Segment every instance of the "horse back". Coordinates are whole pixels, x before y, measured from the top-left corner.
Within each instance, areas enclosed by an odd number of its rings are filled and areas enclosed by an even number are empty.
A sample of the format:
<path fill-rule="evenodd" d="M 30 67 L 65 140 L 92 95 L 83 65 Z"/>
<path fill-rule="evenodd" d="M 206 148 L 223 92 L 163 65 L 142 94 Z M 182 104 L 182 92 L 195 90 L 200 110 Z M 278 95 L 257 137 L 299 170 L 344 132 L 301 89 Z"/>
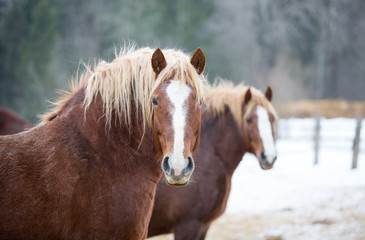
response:
<path fill-rule="evenodd" d="M 12 112 L 4 108 L 0 107 L 0 135 L 5 135 L 17 133 L 31 127 L 31 124 L 26 120 Z"/>

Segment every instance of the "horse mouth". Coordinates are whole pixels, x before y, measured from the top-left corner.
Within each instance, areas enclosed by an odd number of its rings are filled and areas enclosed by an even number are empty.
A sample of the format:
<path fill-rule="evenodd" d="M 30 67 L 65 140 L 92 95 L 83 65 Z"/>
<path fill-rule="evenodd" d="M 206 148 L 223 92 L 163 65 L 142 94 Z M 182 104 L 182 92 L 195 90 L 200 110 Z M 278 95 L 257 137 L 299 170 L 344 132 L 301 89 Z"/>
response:
<path fill-rule="evenodd" d="M 271 164 L 266 161 L 267 160 L 261 160 L 263 159 L 259 158 L 259 164 L 262 170 L 269 170 L 273 168 L 274 163 L 271 163 Z"/>
<path fill-rule="evenodd" d="M 265 170 L 269 170 L 273 168 L 273 165 L 264 165 L 260 164 L 261 169 Z"/>
<path fill-rule="evenodd" d="M 175 173 L 175 170 L 173 169 L 169 169 L 169 171 L 164 171 L 164 174 L 166 182 L 171 186 L 183 186 L 188 184 L 191 176 L 192 175 L 192 171 L 186 171 L 186 169 L 183 169 L 180 173 L 179 171 L 177 176 Z"/>
<path fill-rule="evenodd" d="M 171 186 L 177 187 L 181 187 L 186 185 L 190 182 L 188 181 L 184 182 L 186 183 L 171 183 L 168 181 L 167 180 L 167 184 Z"/>
<path fill-rule="evenodd" d="M 277 156 L 271 156 L 268 158 L 264 151 L 260 153 L 262 154 L 256 154 L 256 158 L 258 159 L 259 163 L 260 166 L 262 170 L 268 170 L 272 169 L 277 159 Z"/>
<path fill-rule="evenodd" d="M 183 175 L 175 176 L 170 176 L 165 174 L 167 184 L 171 186 L 184 186 L 188 184 L 191 177 Z"/>

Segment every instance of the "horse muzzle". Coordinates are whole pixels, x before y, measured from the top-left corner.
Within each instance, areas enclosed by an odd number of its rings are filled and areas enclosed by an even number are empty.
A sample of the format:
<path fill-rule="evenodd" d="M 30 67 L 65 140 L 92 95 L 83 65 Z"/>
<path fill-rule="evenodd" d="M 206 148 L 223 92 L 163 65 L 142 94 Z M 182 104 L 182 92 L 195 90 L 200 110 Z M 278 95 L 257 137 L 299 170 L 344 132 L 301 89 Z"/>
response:
<path fill-rule="evenodd" d="M 177 166 L 173 166 L 175 165 L 170 163 L 173 162 L 169 156 L 165 156 L 162 162 L 162 168 L 168 184 L 171 185 L 177 186 L 181 186 L 186 185 L 189 181 L 192 174 L 194 170 L 195 166 L 193 159 L 190 156 L 184 161 L 185 163 L 183 167 Z"/>
<path fill-rule="evenodd" d="M 260 166 L 263 170 L 267 170 L 272 169 L 275 162 L 277 158 L 277 156 L 276 154 L 271 156 L 267 156 L 265 152 L 266 151 L 262 151 L 259 157 L 258 156 L 259 160 Z"/>

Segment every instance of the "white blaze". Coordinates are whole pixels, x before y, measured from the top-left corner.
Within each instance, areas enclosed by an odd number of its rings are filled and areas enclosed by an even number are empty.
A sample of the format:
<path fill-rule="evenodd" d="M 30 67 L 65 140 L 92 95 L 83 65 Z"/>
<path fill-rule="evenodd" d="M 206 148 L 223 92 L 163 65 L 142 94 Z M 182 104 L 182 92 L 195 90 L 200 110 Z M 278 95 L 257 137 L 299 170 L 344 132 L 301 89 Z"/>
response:
<path fill-rule="evenodd" d="M 184 145 L 184 140 L 185 132 L 184 134 L 186 115 L 186 110 L 184 106 L 185 101 L 187 100 L 189 96 L 191 91 L 189 87 L 185 84 L 180 81 L 175 80 L 171 80 L 171 82 L 168 86 L 166 90 L 169 98 L 173 106 L 171 110 L 172 120 L 174 132 L 174 146 L 172 155 L 169 160 L 172 168 L 174 169 L 176 175 L 180 175 L 182 170 L 185 168 L 185 160 L 183 155 Z"/>
<path fill-rule="evenodd" d="M 270 122 L 268 113 L 265 108 L 261 107 L 263 106 L 258 106 L 256 111 L 258 118 L 258 127 L 261 138 L 263 143 L 265 155 L 267 156 L 267 161 L 271 164 L 276 156 L 276 152 L 272 132 L 271 124 Z"/>

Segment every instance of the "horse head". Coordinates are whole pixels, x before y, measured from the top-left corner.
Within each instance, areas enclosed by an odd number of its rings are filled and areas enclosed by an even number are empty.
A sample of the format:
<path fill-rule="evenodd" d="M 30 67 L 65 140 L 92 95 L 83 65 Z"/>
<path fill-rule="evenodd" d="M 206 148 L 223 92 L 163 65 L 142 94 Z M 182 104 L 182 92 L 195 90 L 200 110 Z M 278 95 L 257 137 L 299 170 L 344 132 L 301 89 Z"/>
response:
<path fill-rule="evenodd" d="M 252 100 L 252 93 L 250 88 L 246 91 L 243 102 L 243 115 L 244 119 L 243 123 L 244 135 L 244 141 L 248 150 L 252 153 L 258 158 L 261 168 L 266 170 L 272 168 L 277 158 L 277 156 L 274 139 L 274 133 L 273 129 L 275 120 L 275 114 L 263 106 L 259 104 Z M 271 102 L 272 96 L 272 89 L 268 87 L 265 94 L 265 101 Z"/>
<path fill-rule="evenodd" d="M 162 78 L 161 83 L 153 92 L 151 99 L 151 103 L 153 106 L 153 118 L 152 122 L 154 137 L 155 147 L 162 152 L 162 168 L 168 184 L 173 185 L 183 185 L 187 184 L 193 172 L 195 165 L 192 155 L 197 148 L 199 144 L 201 124 L 201 103 L 202 99 L 200 99 L 196 89 L 189 84 L 189 80 L 178 79 L 179 77 L 188 79 L 191 78 L 199 78 L 203 71 L 205 66 L 205 55 L 199 47 L 193 55 L 185 68 L 186 69 L 194 67 L 194 72 L 187 72 L 183 74 L 176 74 L 175 70 L 168 69 L 169 63 L 160 49 L 157 49 L 152 56 L 152 68 L 156 74 L 156 78 Z"/>

